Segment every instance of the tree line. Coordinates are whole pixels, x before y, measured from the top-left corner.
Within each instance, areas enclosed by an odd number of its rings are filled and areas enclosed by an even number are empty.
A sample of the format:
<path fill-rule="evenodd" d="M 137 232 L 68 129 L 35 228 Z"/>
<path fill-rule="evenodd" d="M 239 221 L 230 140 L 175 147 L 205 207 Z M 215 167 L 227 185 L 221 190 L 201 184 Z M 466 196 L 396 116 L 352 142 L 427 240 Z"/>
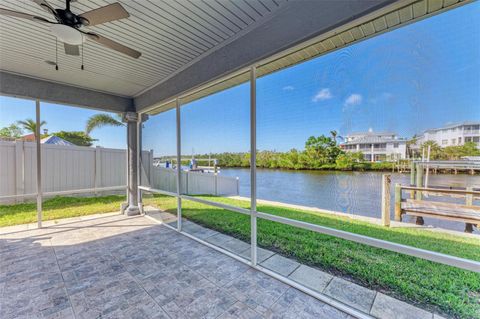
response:
<path fill-rule="evenodd" d="M 282 152 L 266 150 L 257 150 L 256 157 L 257 167 L 261 168 L 280 169 L 307 170 L 370 170 L 380 170 L 391 169 L 393 164 L 388 162 L 371 163 L 364 160 L 364 155 L 360 152 L 346 152 L 340 148 L 336 140 L 336 133 L 332 130 L 332 136 L 321 135 L 316 137 L 312 136 L 306 140 L 304 150 L 299 150 L 294 148 L 286 152 Z M 218 160 L 218 165 L 222 167 L 250 167 L 250 152 L 226 152 L 222 153 L 198 155 L 199 158 L 205 158 L 209 156 Z"/>
<path fill-rule="evenodd" d="M 257 150 L 256 157 L 257 168 L 304 170 L 392 170 L 395 164 L 391 161 L 374 162 L 366 161 L 362 152 L 347 152 L 341 149 L 336 141 L 335 136 L 330 137 L 322 135 L 317 137 L 311 136 L 306 142 L 303 150 L 292 149 L 286 152 L 282 152 L 265 150 Z M 433 141 L 427 141 L 420 146 L 420 149 L 430 147 L 430 160 L 459 160 L 465 156 L 480 156 L 480 151 L 475 143 L 467 141 L 464 145 L 450 146 L 443 148 Z M 250 152 L 225 152 L 222 153 L 197 155 L 198 158 L 217 158 L 219 167 L 250 167 Z M 419 158 L 420 154 L 417 152 L 415 157 Z"/>
<path fill-rule="evenodd" d="M 53 135 L 63 139 L 77 146 L 92 146 L 97 139 L 91 138 L 90 133 L 94 130 L 106 126 L 124 126 L 120 115 L 113 115 L 100 113 L 102 114 L 95 114 L 89 117 L 85 125 L 85 131 L 63 131 L 65 130 L 49 133 L 46 131 L 40 134 L 40 139 Z M 32 119 L 27 119 L 25 120 L 20 120 L 0 129 L 0 138 L 11 139 L 11 140 L 20 139 L 24 136 L 25 133 L 29 134 L 33 134 L 36 139 L 37 123 Z M 47 125 L 47 121 L 40 121 L 40 131 Z"/>
<path fill-rule="evenodd" d="M 266 150 L 258 150 L 256 154 L 257 167 L 263 168 L 303 170 L 391 170 L 395 164 L 389 161 L 375 162 L 366 161 L 362 152 L 345 152 L 337 143 L 338 135 L 336 131 L 331 131 L 329 136 L 322 135 L 308 137 L 303 150 L 292 149 L 286 152 L 282 152 Z M 57 136 L 78 146 L 91 146 L 95 140 L 89 135 L 93 130 L 105 126 L 124 126 L 120 117 L 107 114 L 95 114 L 88 119 L 85 126 L 85 131 L 62 131 L 42 135 L 41 138 L 51 135 Z M 430 146 L 430 160 L 458 160 L 465 156 L 480 156 L 480 151 L 474 142 L 467 142 L 463 145 L 440 147 L 435 141 L 427 141 L 420 145 L 420 150 L 427 150 Z M 222 167 L 250 167 L 250 152 L 225 152 L 221 153 L 197 155 L 198 159 L 212 157 L 218 159 L 218 165 Z M 20 138 L 25 131 L 36 134 L 36 122 L 31 119 L 18 121 L 7 127 L 0 129 L 0 137 Z M 417 144 L 417 138 L 413 137 L 407 144 L 407 151 L 411 157 L 420 157 L 418 149 L 413 146 Z M 45 126 L 46 122 L 42 121 L 39 126 Z"/>

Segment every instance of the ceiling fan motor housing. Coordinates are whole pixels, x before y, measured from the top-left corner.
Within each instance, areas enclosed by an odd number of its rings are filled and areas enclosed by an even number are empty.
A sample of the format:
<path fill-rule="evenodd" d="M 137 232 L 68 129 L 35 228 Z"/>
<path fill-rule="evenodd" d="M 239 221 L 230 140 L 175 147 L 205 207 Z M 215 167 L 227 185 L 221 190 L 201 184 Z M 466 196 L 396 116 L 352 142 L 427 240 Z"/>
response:
<path fill-rule="evenodd" d="M 83 26 L 89 25 L 89 21 L 85 18 L 78 16 L 73 13 L 68 9 L 55 9 L 55 10 L 57 14 L 57 20 L 62 24 L 64 24 L 74 28 L 79 28 Z"/>

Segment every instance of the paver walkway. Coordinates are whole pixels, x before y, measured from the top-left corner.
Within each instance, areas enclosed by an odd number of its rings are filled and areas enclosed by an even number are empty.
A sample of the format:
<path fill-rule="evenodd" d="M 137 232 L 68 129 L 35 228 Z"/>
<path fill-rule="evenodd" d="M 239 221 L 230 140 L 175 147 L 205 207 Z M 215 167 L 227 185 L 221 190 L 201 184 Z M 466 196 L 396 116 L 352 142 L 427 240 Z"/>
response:
<path fill-rule="evenodd" d="M 121 215 L 107 215 L 107 216 L 64 222 L 41 229 L 9 228 L 0 229 L 0 318 L 241 318 L 351 318 L 346 314 L 244 264 L 180 234 L 145 217 L 128 217 Z"/>
<path fill-rule="evenodd" d="M 324 294 L 367 314 L 377 318 L 416 319 L 443 319 L 437 314 L 427 311 L 381 293 L 364 287 L 314 268 L 301 264 L 296 261 L 282 256 L 266 249 L 257 248 L 257 257 L 259 265 L 301 284 L 306 287 L 320 293 Z M 235 238 L 201 226 L 187 220 L 183 220 L 182 229 L 186 232 L 208 242 L 250 260 L 251 249 L 249 244 Z M 156 219 L 176 227 L 176 216 L 168 213 L 159 211 L 152 207 L 146 207 L 147 213 Z"/>

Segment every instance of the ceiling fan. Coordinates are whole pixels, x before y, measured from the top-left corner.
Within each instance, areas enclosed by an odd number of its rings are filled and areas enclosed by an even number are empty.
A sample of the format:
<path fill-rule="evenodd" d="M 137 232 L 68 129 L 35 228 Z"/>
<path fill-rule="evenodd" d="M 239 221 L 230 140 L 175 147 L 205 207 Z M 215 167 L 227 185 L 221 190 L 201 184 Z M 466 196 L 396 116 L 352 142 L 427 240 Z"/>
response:
<path fill-rule="evenodd" d="M 65 53 L 69 55 L 74 55 L 78 56 L 80 54 L 79 45 L 82 45 L 86 38 L 94 41 L 104 46 L 134 58 L 139 58 L 141 53 L 133 49 L 98 34 L 81 30 L 85 26 L 92 26 L 129 17 L 128 13 L 118 2 L 112 4 L 79 14 L 73 13 L 70 9 L 70 3 L 76 0 L 66 0 L 66 9 L 55 9 L 45 0 L 31 0 L 54 16 L 56 22 L 50 21 L 42 17 L 36 16 L 26 13 L 0 8 L 0 14 L 20 18 L 28 19 L 38 22 L 50 24 L 50 30 L 64 45 Z"/>

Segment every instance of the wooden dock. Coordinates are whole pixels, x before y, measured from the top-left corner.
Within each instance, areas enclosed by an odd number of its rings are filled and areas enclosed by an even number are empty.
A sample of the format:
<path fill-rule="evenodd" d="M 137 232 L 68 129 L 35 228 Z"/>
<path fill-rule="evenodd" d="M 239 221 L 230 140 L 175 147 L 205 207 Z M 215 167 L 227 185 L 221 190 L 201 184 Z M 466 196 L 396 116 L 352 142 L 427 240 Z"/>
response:
<path fill-rule="evenodd" d="M 480 206 L 473 206 L 473 200 L 480 197 L 480 191 L 475 191 L 471 188 L 463 190 L 459 190 L 435 188 L 404 186 L 397 184 L 395 186 L 395 221 L 401 221 L 403 215 L 411 215 L 417 217 L 416 224 L 423 225 L 423 218 L 428 217 L 465 223 L 465 232 L 469 233 L 473 233 L 473 227 L 480 225 Z M 444 195 L 448 196 L 465 197 L 465 204 L 448 203 L 429 200 L 424 200 L 423 197 L 426 194 L 440 196 Z M 409 198 L 402 198 L 404 189 L 410 193 Z"/>

